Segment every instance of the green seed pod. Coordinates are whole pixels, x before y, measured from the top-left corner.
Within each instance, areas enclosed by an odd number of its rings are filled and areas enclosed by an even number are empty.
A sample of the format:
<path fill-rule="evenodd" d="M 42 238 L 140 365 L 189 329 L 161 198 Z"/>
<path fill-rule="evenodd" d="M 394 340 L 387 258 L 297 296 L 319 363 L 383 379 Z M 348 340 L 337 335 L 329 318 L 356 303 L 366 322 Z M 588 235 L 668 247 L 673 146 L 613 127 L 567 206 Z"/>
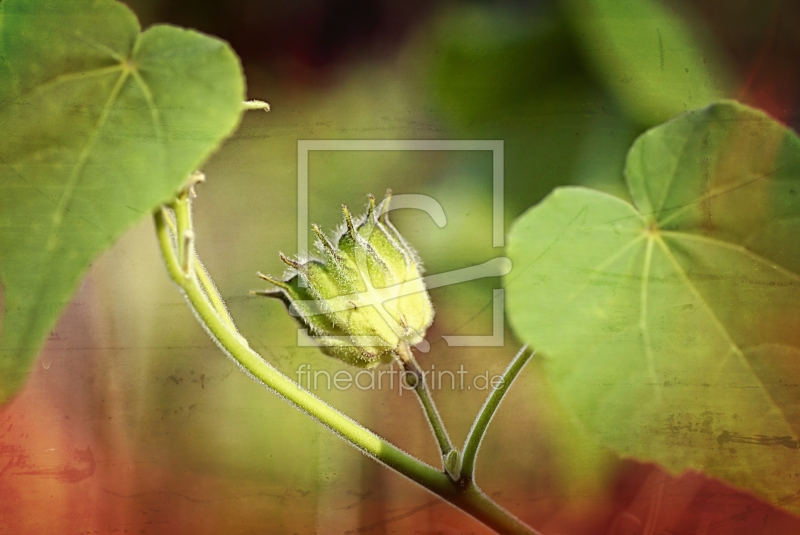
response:
<path fill-rule="evenodd" d="M 370 194 L 367 214 L 355 220 L 343 205 L 344 223 L 334 245 L 316 225 L 311 226 L 318 238 L 317 244 L 321 257 L 299 262 L 280 255 L 281 259 L 290 268 L 281 280 L 259 273 L 260 277 L 276 286 L 275 290 L 255 292 L 260 295 L 279 298 L 285 303 L 290 313 L 315 337 L 324 353 L 361 368 L 370 368 L 379 364 L 392 362 L 401 343 L 416 345 L 423 343 L 425 333 L 433 318 L 433 309 L 421 275 L 422 269 L 416 253 L 389 221 L 387 212 L 390 196 L 389 192 L 377 213 L 374 197 Z"/>

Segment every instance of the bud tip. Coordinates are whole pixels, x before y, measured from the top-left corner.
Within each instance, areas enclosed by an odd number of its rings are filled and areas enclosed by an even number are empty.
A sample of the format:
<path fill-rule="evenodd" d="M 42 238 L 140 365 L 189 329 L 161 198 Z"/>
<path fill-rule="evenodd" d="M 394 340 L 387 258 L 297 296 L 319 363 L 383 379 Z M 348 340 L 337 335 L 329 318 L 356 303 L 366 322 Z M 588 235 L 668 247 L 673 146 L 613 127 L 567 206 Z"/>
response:
<path fill-rule="evenodd" d="M 357 239 L 357 232 L 355 228 L 353 223 L 351 214 L 349 210 L 346 205 L 342 205 L 342 209 L 348 230 L 349 233 L 352 237 Z"/>
<path fill-rule="evenodd" d="M 286 264 L 291 267 L 298 270 L 299 272 L 303 268 L 302 264 L 287 257 L 281 252 L 279 255 L 280 259 Z"/>

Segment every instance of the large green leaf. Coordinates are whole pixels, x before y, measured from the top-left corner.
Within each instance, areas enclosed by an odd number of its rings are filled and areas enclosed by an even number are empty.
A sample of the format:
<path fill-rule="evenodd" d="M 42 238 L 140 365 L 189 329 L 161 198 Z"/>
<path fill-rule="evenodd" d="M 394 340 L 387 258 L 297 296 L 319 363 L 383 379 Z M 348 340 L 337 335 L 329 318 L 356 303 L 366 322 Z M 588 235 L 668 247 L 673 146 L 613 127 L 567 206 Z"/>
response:
<path fill-rule="evenodd" d="M 733 102 L 724 102 L 681 116 L 640 136 L 627 158 L 626 179 L 634 205 L 612 196 L 584 188 L 560 188 L 517 220 L 510 234 L 508 249 L 515 268 L 506 279 L 508 309 L 515 332 L 544 354 L 549 376 L 561 398 L 583 424 L 622 455 L 658 462 L 675 472 L 690 468 L 701 470 L 798 511 L 800 408 L 800 138 L 763 114 Z"/>
<path fill-rule="evenodd" d="M 6 0 L 0 3 L 0 180 L 0 274 L 4 288 L 4 312 L 0 342 L 0 403 L 21 385 L 29 365 L 90 262 L 132 224 L 171 197 L 188 176 L 238 124 L 244 97 L 244 83 L 239 61 L 227 44 L 196 32 L 160 25 L 141 33 L 136 17 L 123 4 L 110 0 Z M 125 281 L 120 281 L 119 291 L 125 291 Z"/>
<path fill-rule="evenodd" d="M 656 0 L 562 0 L 576 33 L 580 47 L 589 64 L 630 115 L 645 125 L 657 124 L 687 110 L 707 105 L 729 93 L 729 84 L 714 44 L 701 39 L 702 32 L 693 31 L 692 27 Z"/>

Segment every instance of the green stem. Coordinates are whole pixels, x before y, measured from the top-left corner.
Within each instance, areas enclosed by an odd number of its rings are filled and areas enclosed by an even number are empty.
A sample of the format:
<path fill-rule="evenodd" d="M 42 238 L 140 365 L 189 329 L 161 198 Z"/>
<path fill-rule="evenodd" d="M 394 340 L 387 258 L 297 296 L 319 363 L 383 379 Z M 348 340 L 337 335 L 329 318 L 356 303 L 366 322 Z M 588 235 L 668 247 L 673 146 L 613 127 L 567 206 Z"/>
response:
<path fill-rule="evenodd" d="M 463 456 L 461 471 L 462 478 L 472 482 L 474 478 L 474 472 L 477 453 L 490 422 L 506 393 L 519 373 L 535 352 L 527 352 L 527 344 L 516 355 L 503 374 L 500 384 L 495 388 L 487 399 L 476 418 L 468 435 L 462 452 Z"/>
<path fill-rule="evenodd" d="M 450 502 L 499 533 L 511 535 L 542 535 L 541 533 L 523 523 L 485 495 L 473 481 L 467 481 L 463 483 L 460 493 L 456 499 Z"/>
<path fill-rule="evenodd" d="M 194 257 L 192 244 L 193 236 L 190 200 L 188 191 L 184 190 L 175 200 L 172 204 L 172 208 L 175 214 L 176 223 L 177 227 L 175 236 L 177 244 L 177 251 L 178 263 L 186 274 L 191 272 L 191 261 Z"/>
<path fill-rule="evenodd" d="M 401 342 L 398 351 L 401 363 L 405 371 L 407 384 L 414 389 L 419 401 L 430 424 L 433 433 L 439 446 L 441 454 L 444 460 L 454 448 L 439 413 L 427 387 L 427 383 L 424 373 L 413 355 L 410 347 L 405 342 Z M 414 377 L 414 384 L 408 384 L 408 374 Z"/>
<path fill-rule="evenodd" d="M 165 209 L 160 209 L 154 214 L 156 231 L 169 274 L 185 294 L 202 325 L 223 350 L 253 378 L 372 458 L 405 476 L 469 514 L 497 532 L 513 535 L 539 535 L 536 531 L 522 523 L 489 499 L 471 481 L 459 485 L 444 473 L 420 461 L 354 421 L 300 386 L 264 360 L 261 356 L 251 349 L 244 339 L 222 319 L 198 281 L 196 272 L 184 273 L 176 255 L 175 246 L 170 235 L 168 219 Z"/>
<path fill-rule="evenodd" d="M 200 283 L 214 308 L 218 314 L 228 327 L 238 333 L 238 331 L 221 296 L 195 250 L 193 262 L 195 266 L 195 271 Z M 176 223 L 170 218 L 168 214 L 165 214 L 164 219 L 169 229 L 176 237 L 180 235 L 177 229 Z M 190 210 L 181 216 L 186 218 L 191 216 Z"/>
<path fill-rule="evenodd" d="M 200 283 L 209 299 L 214 309 L 228 327 L 238 334 L 238 331 L 222 298 L 204 266 L 197 255 L 195 255 L 195 271 Z"/>

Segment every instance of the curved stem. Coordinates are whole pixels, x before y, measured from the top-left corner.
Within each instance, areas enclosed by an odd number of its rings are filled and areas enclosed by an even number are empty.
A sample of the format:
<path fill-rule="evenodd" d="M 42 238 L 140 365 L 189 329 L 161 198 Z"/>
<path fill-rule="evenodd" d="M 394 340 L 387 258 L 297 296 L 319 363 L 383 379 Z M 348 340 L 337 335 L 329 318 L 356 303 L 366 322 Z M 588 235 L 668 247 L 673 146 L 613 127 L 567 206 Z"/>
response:
<path fill-rule="evenodd" d="M 222 298 L 204 266 L 197 255 L 195 255 L 195 271 L 199 281 L 208 297 L 212 305 L 225 324 L 231 329 L 238 333 L 238 331 Z"/>
<path fill-rule="evenodd" d="M 354 421 L 293 381 L 267 362 L 249 346 L 244 338 L 222 318 L 199 283 L 196 271 L 187 272 L 183 270 L 176 254 L 176 247 L 170 235 L 166 211 L 162 208 L 154 214 L 156 232 L 169 274 L 182 290 L 203 327 L 226 354 L 242 367 L 245 372 L 255 380 L 285 399 L 292 405 L 319 422 L 370 457 L 405 476 L 469 514 L 497 532 L 515 535 L 539 535 L 536 531 L 521 522 L 489 499 L 471 482 L 456 483 L 444 473 L 420 461 Z"/>
<path fill-rule="evenodd" d="M 427 382 L 423 371 L 414 357 L 407 343 L 402 342 L 398 348 L 398 352 L 402 366 L 407 374 L 411 374 L 415 379 L 414 385 L 409 384 L 414 390 L 427 418 L 440 449 L 441 453 L 444 459 L 454 448 L 439 413 L 427 387 Z M 406 375 L 403 380 L 408 380 Z"/>
<path fill-rule="evenodd" d="M 195 274 L 186 274 L 182 271 L 171 244 L 163 213 L 159 212 L 156 216 L 156 229 L 170 275 L 181 288 L 204 326 L 214 340 L 255 379 L 328 427 L 364 452 L 415 480 L 424 481 L 438 493 L 445 492 L 451 485 L 444 474 L 408 455 L 350 419 L 298 385 L 265 361 L 230 330 L 216 312 L 200 286 Z"/>
<path fill-rule="evenodd" d="M 193 262 L 198 279 L 216 312 L 228 327 L 238 333 L 238 331 L 222 298 L 195 250 L 194 255 Z M 182 213 L 178 219 L 191 223 L 191 208 L 188 204 L 189 200 L 187 197 L 185 206 L 178 205 L 181 199 L 176 200 L 173 207 L 177 214 Z M 169 214 L 164 214 L 164 221 L 173 235 L 180 236 L 176 223 L 169 217 Z M 180 259 L 180 251 L 178 255 Z"/>
<path fill-rule="evenodd" d="M 517 354 L 504 372 L 500 384 L 495 388 L 487 399 L 476 418 L 468 435 L 462 452 L 463 456 L 461 471 L 462 478 L 473 481 L 475 464 L 477 453 L 484 435 L 492 418 L 509 388 L 524 366 L 535 352 L 527 352 L 527 343 Z"/>

